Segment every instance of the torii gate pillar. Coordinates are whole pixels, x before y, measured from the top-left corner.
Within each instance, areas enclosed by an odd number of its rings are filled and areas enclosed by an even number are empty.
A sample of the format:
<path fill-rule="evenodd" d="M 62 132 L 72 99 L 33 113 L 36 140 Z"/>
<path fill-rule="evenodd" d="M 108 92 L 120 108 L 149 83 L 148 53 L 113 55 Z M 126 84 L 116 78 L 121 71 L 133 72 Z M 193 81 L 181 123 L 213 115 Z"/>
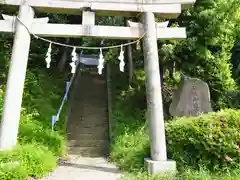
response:
<path fill-rule="evenodd" d="M 9 72 L 8 74 L 7 87 L 5 95 L 3 111 L 1 124 L 0 131 L 0 149 L 5 150 L 13 148 L 16 144 L 20 118 L 20 114 L 22 101 L 23 92 L 27 66 L 29 52 L 30 46 L 31 36 L 25 27 L 18 21 L 16 24 L 16 30 L 12 52 L 11 62 Z M 31 26 L 34 16 L 34 10 L 29 6 L 25 5 L 21 5 L 19 12 L 19 17 L 26 26 Z"/>
<path fill-rule="evenodd" d="M 145 158 L 145 165 L 149 173 L 153 174 L 154 173 L 161 173 L 170 171 L 175 172 L 176 170 L 176 161 L 168 161 L 167 158 L 166 143 L 164 122 L 163 111 L 162 95 L 161 90 L 161 83 L 159 67 L 158 49 L 157 45 L 156 28 L 155 18 L 153 12 L 145 12 L 143 16 L 143 21 L 144 29 L 146 34 L 143 39 L 144 53 L 144 66 L 146 74 L 146 83 L 147 105 L 147 118 L 149 122 L 150 134 L 151 159 Z"/>

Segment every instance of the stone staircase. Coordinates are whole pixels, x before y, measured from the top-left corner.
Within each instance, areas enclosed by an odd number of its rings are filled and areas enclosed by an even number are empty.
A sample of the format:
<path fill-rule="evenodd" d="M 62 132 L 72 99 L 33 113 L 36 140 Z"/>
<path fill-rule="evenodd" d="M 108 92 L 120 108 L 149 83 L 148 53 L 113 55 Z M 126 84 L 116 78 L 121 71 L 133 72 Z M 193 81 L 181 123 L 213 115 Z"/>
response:
<path fill-rule="evenodd" d="M 108 153 L 109 142 L 108 129 L 107 105 L 107 94 L 106 83 L 104 75 L 98 75 L 96 67 L 93 69 L 88 69 L 77 73 L 74 81 L 72 89 L 70 93 L 69 106 L 69 110 L 67 130 L 68 134 L 68 155 L 78 155 L 84 157 L 99 157 L 106 156 Z"/>

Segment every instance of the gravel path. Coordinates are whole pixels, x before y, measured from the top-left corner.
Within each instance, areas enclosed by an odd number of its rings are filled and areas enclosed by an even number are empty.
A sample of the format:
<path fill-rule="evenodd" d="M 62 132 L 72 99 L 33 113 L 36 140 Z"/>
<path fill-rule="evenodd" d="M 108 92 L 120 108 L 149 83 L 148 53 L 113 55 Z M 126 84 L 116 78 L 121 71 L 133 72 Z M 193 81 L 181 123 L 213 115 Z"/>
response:
<path fill-rule="evenodd" d="M 120 180 L 121 174 L 120 176 L 120 172 L 117 167 L 108 162 L 105 158 L 91 158 L 73 157 L 73 156 L 67 161 L 61 162 L 58 168 L 47 177 L 42 178 L 42 180 Z"/>

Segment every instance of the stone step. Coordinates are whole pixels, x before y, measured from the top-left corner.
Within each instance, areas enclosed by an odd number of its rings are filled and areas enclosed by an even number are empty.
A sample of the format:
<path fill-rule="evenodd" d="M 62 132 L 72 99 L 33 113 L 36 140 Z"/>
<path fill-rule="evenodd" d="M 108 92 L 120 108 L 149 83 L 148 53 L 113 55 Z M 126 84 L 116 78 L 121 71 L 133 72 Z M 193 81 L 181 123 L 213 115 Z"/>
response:
<path fill-rule="evenodd" d="M 105 105 L 107 104 L 106 99 L 107 101 L 106 97 L 107 98 L 105 94 L 101 93 L 100 92 L 101 96 L 102 97 L 97 97 L 100 95 L 96 96 L 98 95 L 94 96 L 89 96 L 86 94 L 82 94 L 78 96 L 73 96 L 75 97 L 74 99 L 74 103 L 79 104 L 80 104 L 80 101 L 83 101 L 83 104 L 88 105 L 92 103 L 96 103 Z"/>
<path fill-rule="evenodd" d="M 70 117 L 74 118 L 74 121 L 86 121 L 99 122 L 106 121 L 108 119 L 106 115 L 107 113 L 108 112 L 103 113 L 105 112 L 97 112 L 91 111 L 93 112 L 80 112 L 73 114 L 75 115 Z"/>
<path fill-rule="evenodd" d="M 92 74 L 87 72 L 85 72 L 78 77 L 74 83 L 74 89 L 71 98 L 69 111 L 68 130 L 68 152 L 73 155 L 78 155 L 88 157 L 101 157 L 107 155 L 109 144 L 108 140 L 109 138 L 109 128 L 107 112 L 107 99 L 106 82 L 103 77 L 98 76 L 97 71 Z"/>
<path fill-rule="evenodd" d="M 91 124 L 84 124 L 84 126 L 82 125 L 76 124 L 78 125 L 71 126 L 70 124 L 69 128 L 75 132 L 85 133 L 89 134 L 87 133 L 103 133 L 107 131 L 108 131 L 108 125 L 104 126 L 98 126 L 94 127 L 93 125 L 91 128 Z"/>
<path fill-rule="evenodd" d="M 94 108 L 90 106 L 88 107 L 77 109 L 71 109 L 78 112 L 75 113 L 76 117 L 88 118 L 89 117 L 95 117 L 94 119 L 98 118 L 96 117 L 101 117 L 105 118 L 106 117 L 106 113 L 108 112 L 107 108 L 105 109 Z M 100 118 L 99 120 L 101 120 Z"/>
<path fill-rule="evenodd" d="M 82 104 L 78 104 L 74 105 L 77 107 L 70 109 L 76 111 L 77 114 L 80 115 L 84 116 L 85 114 L 90 115 L 95 113 L 95 115 L 106 113 L 108 111 L 107 107 L 102 108 L 94 107 L 95 105 L 96 107 L 96 103 L 91 104 L 93 105 L 88 105 L 87 107 L 87 105 L 83 107 L 82 106 L 81 108 Z"/>
<path fill-rule="evenodd" d="M 102 110 L 96 109 L 91 110 L 89 109 L 75 109 L 77 108 L 73 109 L 73 108 L 68 110 L 71 112 L 73 112 L 75 113 L 71 115 L 73 116 L 74 114 L 74 117 L 80 119 L 78 118 L 84 119 L 88 118 L 89 120 L 89 117 L 93 118 L 94 120 L 98 119 L 99 122 L 101 120 L 101 118 L 100 119 L 96 117 L 101 117 L 103 118 L 103 119 L 107 117 L 106 114 L 108 112 L 107 109 Z M 90 106 L 89 108 L 91 108 Z"/>
<path fill-rule="evenodd" d="M 86 123 L 88 122 L 92 124 L 101 124 L 106 123 L 107 125 L 108 119 L 107 117 L 90 115 L 87 117 L 83 117 L 79 116 L 75 117 L 77 116 L 70 116 L 71 118 L 75 118 L 71 121 L 74 122 L 80 123 L 82 122 Z"/>
<path fill-rule="evenodd" d="M 99 126 L 105 127 L 103 126 L 108 124 L 108 118 L 106 118 L 101 120 L 97 119 L 99 120 L 95 120 L 91 118 L 87 119 L 89 118 L 76 118 L 70 122 L 75 125 L 73 126 L 78 125 L 79 127 L 83 127 L 83 125 L 92 125 L 92 127 L 97 127 L 95 126 L 101 127 Z"/>
<path fill-rule="evenodd" d="M 89 138 L 86 139 L 98 139 L 99 136 L 99 139 L 107 139 L 108 137 L 108 133 L 110 133 L 106 130 L 107 131 L 99 132 L 101 131 L 95 132 L 86 132 L 88 131 L 82 132 L 69 132 L 68 135 L 69 139 L 77 139 L 75 140 L 81 139 L 85 139 L 86 135 L 88 137 L 89 135 Z M 91 137 L 93 138 L 90 138 Z"/>
<path fill-rule="evenodd" d="M 78 99 L 73 99 L 74 102 L 79 102 L 79 100 L 84 100 L 82 101 L 87 102 L 87 100 L 90 102 L 95 102 L 99 101 L 99 103 L 105 103 L 106 105 L 106 100 L 107 96 L 105 92 L 98 92 L 98 94 L 91 94 L 91 95 L 84 93 L 80 93 L 79 91 L 79 95 L 75 95 L 71 97 L 75 97 Z"/>
<path fill-rule="evenodd" d="M 77 128 L 75 127 L 80 128 L 102 128 L 100 127 L 104 128 L 108 128 L 109 123 L 107 122 L 98 122 L 98 123 L 86 121 L 75 121 L 73 122 L 70 123 L 72 124 L 68 124 L 68 127 L 71 128 Z"/>
<path fill-rule="evenodd" d="M 108 154 L 108 148 L 106 147 L 102 148 L 90 147 L 69 147 L 68 149 L 68 153 L 72 155 L 78 155 L 84 157 L 100 157 L 107 156 Z"/>
<path fill-rule="evenodd" d="M 74 107 L 71 107 L 72 110 L 78 111 L 83 113 L 84 112 L 88 112 L 92 111 L 99 112 L 104 112 L 108 110 L 107 107 L 107 103 L 106 105 L 102 105 L 102 104 L 98 106 L 104 106 L 106 107 L 97 107 L 98 105 L 97 106 L 97 102 L 92 102 L 90 103 L 89 101 L 89 103 L 85 105 L 81 104 L 83 103 L 77 102 L 75 104 L 74 102 Z M 79 101 L 81 101 L 80 99 Z"/>
<path fill-rule="evenodd" d="M 108 119 L 107 112 L 108 111 L 103 112 L 97 111 L 93 112 L 95 111 L 84 111 L 86 112 L 75 110 L 71 110 L 69 111 L 75 113 L 68 117 L 71 118 L 75 118 L 72 120 L 77 121 L 84 121 L 101 122 L 106 121 Z M 74 112 L 75 111 L 79 111 L 78 112 Z"/>
<path fill-rule="evenodd" d="M 76 114 L 69 117 L 74 118 L 74 122 L 78 121 L 77 122 L 83 121 L 87 122 L 87 121 L 92 123 L 95 122 L 97 123 L 102 122 L 106 122 L 108 119 L 106 115 L 106 113 L 101 113 L 96 115 L 92 114 L 82 116 L 82 114 L 80 113 L 74 113 Z"/>
<path fill-rule="evenodd" d="M 83 126 L 84 124 L 96 126 L 101 126 L 101 125 L 103 126 L 108 124 L 108 119 L 106 118 L 100 121 L 99 120 L 95 120 L 91 118 L 87 119 L 89 118 L 82 119 L 82 118 L 77 119 L 76 117 L 74 120 L 75 121 L 71 121 L 74 126 L 76 125 Z M 72 118 L 74 118 L 73 116 Z"/>
<path fill-rule="evenodd" d="M 109 141 L 107 140 L 69 140 L 68 143 L 68 147 L 98 147 L 96 148 L 103 147 L 108 147 L 109 143 Z"/>
<path fill-rule="evenodd" d="M 81 133 L 77 134 L 76 133 L 68 134 L 68 140 L 78 140 L 76 141 L 81 140 L 107 140 L 109 138 L 108 133 L 108 132 L 103 133 L 105 134 L 101 133 L 102 134 L 98 133 L 91 134 L 85 133 L 86 134 Z"/>
<path fill-rule="evenodd" d="M 106 113 L 96 113 L 96 115 L 92 114 L 94 113 L 90 113 L 87 115 L 88 114 L 83 114 L 80 112 L 77 113 L 76 112 L 74 116 L 71 116 L 71 118 L 74 118 L 74 121 L 86 121 L 97 122 L 95 123 L 99 122 L 103 122 L 107 121 L 108 117 L 107 119 Z"/>
<path fill-rule="evenodd" d="M 73 122 L 73 123 L 68 125 L 68 129 L 74 129 L 78 131 L 82 129 L 86 129 L 86 128 L 90 130 L 91 131 L 95 131 L 97 129 L 108 129 L 109 124 L 104 122 L 105 123 L 93 124 L 95 123 L 86 122 L 82 122 L 76 123 L 78 122 Z"/>
<path fill-rule="evenodd" d="M 76 113 L 79 115 L 85 116 L 83 115 L 88 114 L 90 115 L 96 113 L 96 115 L 105 113 L 108 111 L 107 107 L 101 108 L 95 107 L 91 107 L 96 105 L 96 104 L 95 102 L 93 105 L 86 106 L 85 105 L 83 109 L 80 105 L 74 105 L 76 106 L 70 109 L 72 111 L 77 111 Z"/>
<path fill-rule="evenodd" d="M 96 131 L 94 132 L 85 130 L 83 131 L 77 131 L 73 130 L 73 131 L 68 133 L 68 136 L 71 137 L 80 138 L 78 137 L 83 137 L 87 135 L 91 135 L 93 137 L 101 137 L 101 139 L 106 139 L 104 138 L 108 137 L 108 132 L 109 134 L 108 130 Z"/>
<path fill-rule="evenodd" d="M 108 129 L 109 124 L 106 122 L 101 123 L 97 124 L 88 122 L 73 122 L 73 123 L 68 125 L 68 128 L 72 128 L 76 129 L 77 127 L 77 129 L 82 128 L 93 128 L 94 131 L 94 128 L 106 128 Z"/>
<path fill-rule="evenodd" d="M 98 133 L 103 132 L 101 133 L 108 131 L 109 127 L 108 128 L 108 124 L 104 124 L 98 125 L 89 123 L 89 122 L 84 123 L 80 122 L 82 123 L 76 123 L 70 124 L 68 125 L 68 129 L 75 132 L 88 133 L 86 134 L 92 133 L 96 133 L 96 132 Z"/>

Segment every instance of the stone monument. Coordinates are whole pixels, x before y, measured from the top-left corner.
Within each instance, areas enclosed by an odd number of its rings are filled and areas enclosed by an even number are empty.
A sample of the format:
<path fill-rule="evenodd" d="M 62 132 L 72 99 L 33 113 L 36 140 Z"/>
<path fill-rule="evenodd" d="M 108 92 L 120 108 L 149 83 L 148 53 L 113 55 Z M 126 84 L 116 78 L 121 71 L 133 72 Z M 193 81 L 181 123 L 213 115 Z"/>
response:
<path fill-rule="evenodd" d="M 210 99 L 210 93 L 209 89 L 208 84 L 201 80 L 197 78 L 193 78 L 184 76 L 182 76 L 181 82 L 179 87 L 175 92 L 173 96 L 172 103 L 171 103 L 169 111 L 172 116 L 179 116 L 177 117 L 186 116 L 197 116 L 201 114 L 210 112 L 212 111 Z"/>

